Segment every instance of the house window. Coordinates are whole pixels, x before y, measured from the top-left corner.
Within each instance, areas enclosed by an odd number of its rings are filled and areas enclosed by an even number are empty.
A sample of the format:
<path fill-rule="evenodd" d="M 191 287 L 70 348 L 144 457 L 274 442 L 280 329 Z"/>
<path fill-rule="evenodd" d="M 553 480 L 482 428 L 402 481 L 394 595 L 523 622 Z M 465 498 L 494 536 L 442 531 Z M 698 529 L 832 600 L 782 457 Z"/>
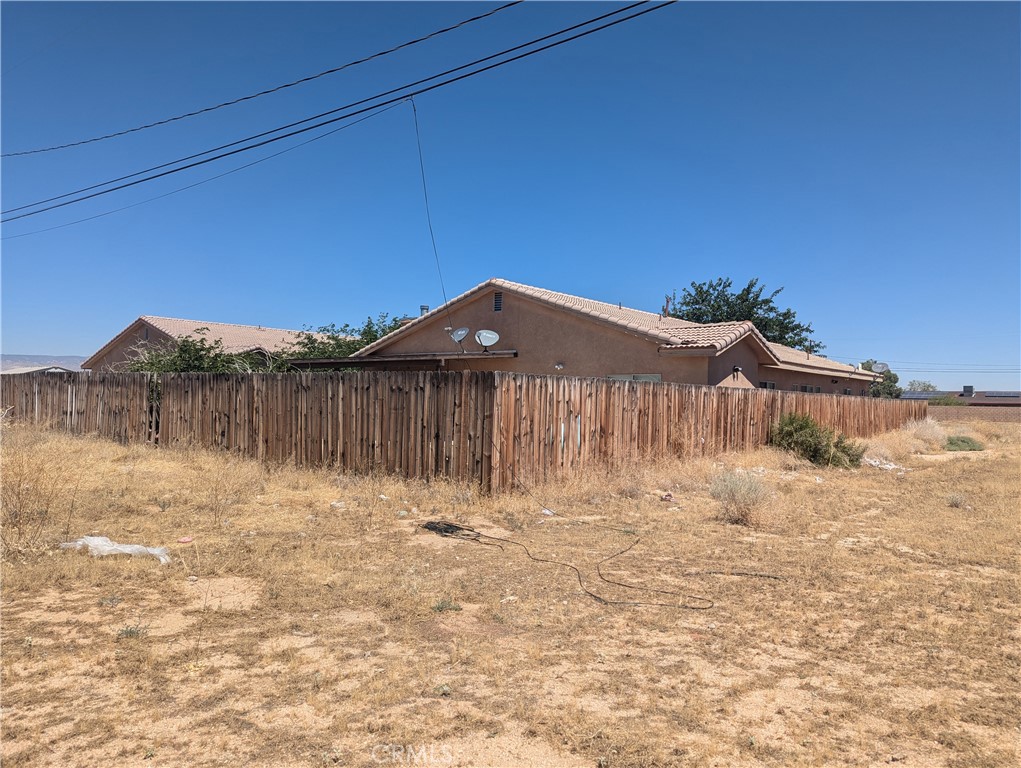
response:
<path fill-rule="evenodd" d="M 503 293 L 500 291 L 494 292 L 493 309 L 494 312 L 498 312 L 502 311 L 503 299 Z"/>
<path fill-rule="evenodd" d="M 843 390 L 843 394 L 846 395 L 852 395 L 852 391 L 850 388 L 846 388 Z"/>
<path fill-rule="evenodd" d="M 821 393 L 822 391 L 821 386 L 815 386 L 814 391 L 816 393 Z"/>
<path fill-rule="evenodd" d="M 635 381 L 658 382 L 662 381 L 662 374 L 618 374 L 616 375 L 608 375 L 606 379 L 617 381 Z"/>
<path fill-rule="evenodd" d="M 759 388 L 768 389 L 776 389 L 776 383 L 768 381 L 760 381 Z"/>
<path fill-rule="evenodd" d="M 797 389 L 801 392 L 808 393 L 812 392 L 812 387 L 808 385 L 800 385 Z"/>

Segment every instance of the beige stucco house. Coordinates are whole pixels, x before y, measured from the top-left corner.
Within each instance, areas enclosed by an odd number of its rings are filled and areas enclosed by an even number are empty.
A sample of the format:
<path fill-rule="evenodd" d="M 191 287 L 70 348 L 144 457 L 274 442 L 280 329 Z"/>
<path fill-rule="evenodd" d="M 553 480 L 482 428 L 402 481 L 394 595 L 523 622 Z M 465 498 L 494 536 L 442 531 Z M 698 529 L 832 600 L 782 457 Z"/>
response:
<path fill-rule="evenodd" d="M 767 341 L 750 321 L 700 324 L 493 278 L 477 286 L 357 352 L 348 362 L 360 367 L 395 370 L 490 370 L 589 377 L 615 377 L 751 388 L 758 387 L 814 392 L 863 395 L 879 375 Z M 500 340 L 484 350 L 474 337 L 481 328 L 497 332 Z M 453 340 L 451 333 L 462 327 L 470 331 L 459 344 Z"/>
<path fill-rule="evenodd" d="M 218 340 L 222 343 L 224 352 L 232 353 L 258 352 L 266 355 L 279 353 L 296 342 L 301 332 L 255 326 L 152 316 L 141 316 L 80 365 L 84 369 L 117 371 L 143 347 L 173 344 L 180 338 L 195 336 L 202 329 L 202 337 L 211 343 Z"/>

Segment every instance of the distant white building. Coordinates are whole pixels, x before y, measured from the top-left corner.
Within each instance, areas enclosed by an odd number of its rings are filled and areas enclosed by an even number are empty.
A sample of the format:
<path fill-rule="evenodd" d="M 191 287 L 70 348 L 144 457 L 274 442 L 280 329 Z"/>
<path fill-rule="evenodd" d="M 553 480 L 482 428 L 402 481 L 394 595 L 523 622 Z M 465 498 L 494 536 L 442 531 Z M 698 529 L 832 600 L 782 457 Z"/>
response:
<path fill-rule="evenodd" d="M 54 365 L 38 365 L 34 366 L 23 366 L 1 369 L 0 374 L 6 375 L 10 375 L 34 373 L 69 373 L 78 372 L 76 370 Z"/>

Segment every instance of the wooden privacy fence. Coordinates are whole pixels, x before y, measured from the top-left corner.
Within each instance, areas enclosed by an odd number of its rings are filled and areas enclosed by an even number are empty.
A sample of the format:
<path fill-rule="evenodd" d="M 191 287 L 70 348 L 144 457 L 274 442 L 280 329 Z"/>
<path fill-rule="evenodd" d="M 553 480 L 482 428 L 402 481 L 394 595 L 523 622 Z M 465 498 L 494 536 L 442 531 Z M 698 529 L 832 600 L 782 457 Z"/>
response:
<path fill-rule="evenodd" d="M 267 461 L 292 461 L 301 466 L 327 465 L 354 472 L 379 471 L 426 479 L 440 477 L 480 484 L 486 490 L 499 491 L 600 465 L 615 466 L 634 459 L 668 456 L 712 455 L 766 444 L 770 426 L 784 413 L 803 413 L 852 437 L 866 437 L 926 416 L 927 403 L 819 394 L 485 372 L 333 372 L 292 374 L 29 374 L 0 376 L 0 406 L 10 410 L 8 417 L 80 434 L 93 433 L 125 442 L 150 442 L 165 446 L 184 444 L 218 447 Z"/>

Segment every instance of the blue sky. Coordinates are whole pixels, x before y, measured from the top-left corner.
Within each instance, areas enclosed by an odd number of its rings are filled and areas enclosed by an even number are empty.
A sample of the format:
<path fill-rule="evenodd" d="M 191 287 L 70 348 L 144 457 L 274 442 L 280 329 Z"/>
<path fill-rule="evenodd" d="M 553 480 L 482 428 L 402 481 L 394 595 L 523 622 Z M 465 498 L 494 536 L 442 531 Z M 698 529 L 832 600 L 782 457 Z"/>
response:
<path fill-rule="evenodd" d="M 723 275 L 739 285 L 756 276 L 809 323 L 834 359 L 886 359 L 903 380 L 928 379 L 942 388 L 1021 389 L 1021 64 L 1017 3 L 682 3 L 416 98 L 435 234 L 447 294 L 452 297 L 493 276 L 657 312 L 669 291 Z M 359 321 L 381 312 L 417 314 L 419 304 L 440 305 L 442 296 L 426 220 L 412 110 L 407 103 L 329 137 L 203 185 L 91 221 L 19 237 L 162 195 L 297 144 L 302 136 L 149 183 L 2 226 L 2 349 L 19 354 L 90 354 L 141 313 L 292 328 Z M 218 103 L 346 63 L 496 7 L 474 3 L 4 3 L 2 13 L 2 145 L 4 154 L 90 138 Z M 3 159 L 3 210 L 121 176 L 361 99 L 621 7 L 616 4 L 528 2 L 422 44 L 295 88 L 187 120 L 71 149 Z"/>

